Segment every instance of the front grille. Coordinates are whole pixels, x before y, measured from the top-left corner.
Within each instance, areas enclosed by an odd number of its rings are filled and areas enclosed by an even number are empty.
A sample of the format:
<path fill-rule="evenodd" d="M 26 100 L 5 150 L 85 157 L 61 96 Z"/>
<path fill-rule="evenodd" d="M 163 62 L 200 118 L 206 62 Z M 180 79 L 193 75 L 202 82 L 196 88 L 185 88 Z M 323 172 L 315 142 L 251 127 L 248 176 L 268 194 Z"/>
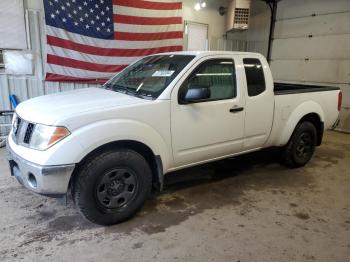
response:
<path fill-rule="evenodd" d="M 32 123 L 28 123 L 26 131 L 24 136 L 23 143 L 28 144 L 29 144 L 32 134 L 34 130 L 34 124 Z"/>
<path fill-rule="evenodd" d="M 17 117 L 15 120 L 12 129 L 13 127 L 13 134 L 12 136 L 13 140 L 16 144 L 25 145 L 27 146 L 30 142 L 35 126 L 35 124 L 29 122 L 22 119 L 18 116 Z"/>

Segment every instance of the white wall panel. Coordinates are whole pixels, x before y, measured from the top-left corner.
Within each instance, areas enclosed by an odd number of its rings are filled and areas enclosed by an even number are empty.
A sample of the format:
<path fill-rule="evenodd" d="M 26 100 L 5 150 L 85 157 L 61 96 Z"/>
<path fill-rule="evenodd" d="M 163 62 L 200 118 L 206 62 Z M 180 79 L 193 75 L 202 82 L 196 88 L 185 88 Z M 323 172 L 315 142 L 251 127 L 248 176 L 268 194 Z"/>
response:
<path fill-rule="evenodd" d="M 343 84 L 339 85 L 341 89 L 343 94 L 342 107 L 345 108 L 350 109 L 350 84 Z M 350 123 L 349 124 L 350 126 Z"/>
<path fill-rule="evenodd" d="M 23 5 L 23 0 L 1 0 L 0 3 L 0 49 L 27 49 L 27 43 L 25 25 L 25 21 Z"/>
<path fill-rule="evenodd" d="M 339 61 L 338 72 L 338 81 L 336 82 L 343 83 L 348 83 L 350 86 L 350 60 L 341 60 Z M 350 95 L 349 98 L 348 96 L 349 100 L 350 100 Z"/>
<path fill-rule="evenodd" d="M 346 34 L 350 34 L 350 10 L 349 12 L 343 13 L 313 16 L 303 17 L 296 19 L 277 20 L 275 24 L 274 37 L 275 38 L 307 37 L 310 35 L 315 35 L 313 36 L 322 35 Z"/>
<path fill-rule="evenodd" d="M 350 11 L 350 0 L 283 0 L 278 3 L 278 10 L 276 18 L 278 19 L 288 19 L 298 17 L 302 17 L 309 16 L 313 14 L 318 14 L 316 15 L 322 14 L 337 13 L 341 12 Z"/>
<path fill-rule="evenodd" d="M 345 75 L 340 75 L 339 67 L 345 64 L 350 67 L 350 60 L 344 61 L 344 63 L 336 60 L 312 60 L 308 61 L 302 60 L 274 60 L 271 64 L 271 68 L 275 79 L 281 81 L 285 80 L 290 81 L 303 81 L 323 83 L 346 83 L 349 76 Z"/>
<path fill-rule="evenodd" d="M 322 83 L 343 84 L 350 83 L 350 60 L 338 61 L 340 60 L 313 60 L 309 61 L 297 60 L 274 60 L 271 64 L 271 68 L 275 79 L 281 80 L 296 81 L 306 81 Z"/>
<path fill-rule="evenodd" d="M 309 38 L 300 38 L 276 39 L 273 41 L 272 54 L 272 60 L 289 59 L 303 59 L 307 58 L 312 59 L 350 59 L 350 34 L 345 34 L 343 35 L 330 35 L 320 36 Z"/>
<path fill-rule="evenodd" d="M 338 130 L 350 133 L 350 110 L 349 108 L 345 108 L 343 107 L 342 111 L 340 113 L 340 122 L 338 128 L 337 126 L 337 130 Z"/>
<path fill-rule="evenodd" d="M 314 83 L 339 86 L 343 92 L 343 102 L 340 127 L 343 130 L 350 131 L 350 19 L 350 0 L 335 0 L 331 1 L 325 0 L 284 0 L 278 3 L 277 16 L 277 20 L 275 28 L 272 50 L 272 61 L 271 66 L 274 76 L 277 81 L 309 82 Z"/>

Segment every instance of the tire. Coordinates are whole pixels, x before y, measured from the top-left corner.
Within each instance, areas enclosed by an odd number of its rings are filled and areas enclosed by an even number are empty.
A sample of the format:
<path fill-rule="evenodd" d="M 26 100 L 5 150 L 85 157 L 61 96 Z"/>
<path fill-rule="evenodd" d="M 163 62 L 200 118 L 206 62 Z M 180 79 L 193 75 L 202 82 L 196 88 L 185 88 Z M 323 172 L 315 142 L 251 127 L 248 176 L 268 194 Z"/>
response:
<path fill-rule="evenodd" d="M 88 161 L 77 173 L 73 182 L 72 191 L 73 199 L 80 213 L 88 220 L 96 224 L 103 225 L 111 225 L 119 223 L 126 220 L 131 217 L 139 211 L 150 194 L 151 190 L 152 177 L 151 170 L 146 160 L 138 153 L 132 150 L 126 149 L 117 150 L 104 152 Z"/>
<path fill-rule="evenodd" d="M 317 139 L 317 132 L 315 126 L 311 123 L 306 121 L 298 124 L 293 133 L 287 145 L 283 148 L 282 157 L 282 163 L 287 166 L 293 168 L 301 167 L 308 163 L 312 156 L 315 150 Z"/>

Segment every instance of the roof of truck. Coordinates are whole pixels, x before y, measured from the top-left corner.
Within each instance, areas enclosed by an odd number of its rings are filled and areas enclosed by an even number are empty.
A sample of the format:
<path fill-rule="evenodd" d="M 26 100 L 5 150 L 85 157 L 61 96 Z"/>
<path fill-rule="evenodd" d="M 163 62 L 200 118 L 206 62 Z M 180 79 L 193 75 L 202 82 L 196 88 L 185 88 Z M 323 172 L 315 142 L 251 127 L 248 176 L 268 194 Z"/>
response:
<path fill-rule="evenodd" d="M 185 55 L 202 56 L 212 55 L 225 55 L 229 54 L 234 55 L 262 55 L 258 53 L 248 52 L 230 51 L 179 51 L 177 52 L 172 52 L 162 53 L 163 54 Z"/>

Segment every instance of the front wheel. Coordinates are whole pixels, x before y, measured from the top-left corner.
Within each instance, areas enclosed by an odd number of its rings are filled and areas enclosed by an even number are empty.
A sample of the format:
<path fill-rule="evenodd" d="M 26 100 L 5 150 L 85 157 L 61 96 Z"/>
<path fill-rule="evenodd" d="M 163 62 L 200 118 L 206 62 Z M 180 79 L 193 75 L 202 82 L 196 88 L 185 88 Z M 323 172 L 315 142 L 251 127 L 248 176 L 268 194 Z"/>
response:
<path fill-rule="evenodd" d="M 138 153 L 132 150 L 123 149 L 105 152 L 93 158 L 85 164 L 77 174 L 73 182 L 72 192 L 74 201 L 81 214 L 91 222 L 102 225 L 110 225 L 122 222 L 135 214 L 143 205 L 151 191 L 151 184 L 152 176 L 150 168 L 146 160 Z"/>
<path fill-rule="evenodd" d="M 315 150 L 317 139 L 317 132 L 315 127 L 312 123 L 305 121 L 306 122 L 299 123 L 295 129 L 294 133 L 293 133 L 291 138 L 286 146 L 284 147 L 282 155 L 282 163 L 289 167 L 294 168 L 304 166 L 311 158 Z"/>

